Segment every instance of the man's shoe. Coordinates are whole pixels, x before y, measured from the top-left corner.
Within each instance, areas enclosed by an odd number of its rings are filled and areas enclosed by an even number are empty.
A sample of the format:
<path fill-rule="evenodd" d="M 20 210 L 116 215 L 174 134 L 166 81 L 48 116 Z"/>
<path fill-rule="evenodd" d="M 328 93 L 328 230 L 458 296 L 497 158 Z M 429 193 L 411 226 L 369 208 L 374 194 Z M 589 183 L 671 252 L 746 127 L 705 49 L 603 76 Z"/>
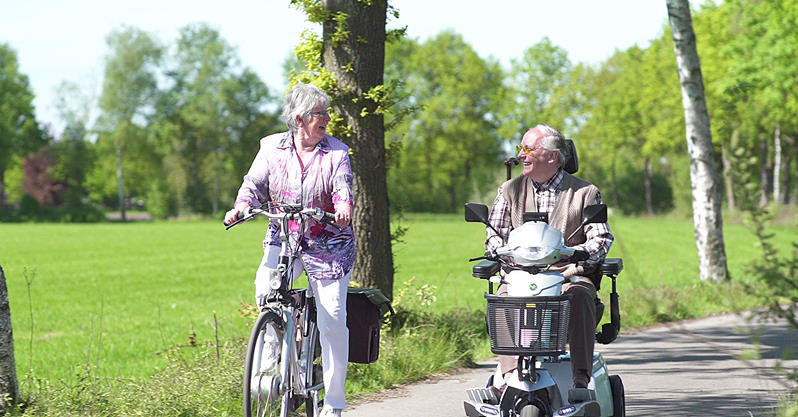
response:
<path fill-rule="evenodd" d="M 326 405 L 325 405 L 320 413 L 320 417 L 341 417 L 341 414 L 342 410 L 340 409 L 335 409 Z"/>
<path fill-rule="evenodd" d="M 491 384 L 488 388 L 490 391 L 495 397 L 495 404 L 498 404 L 502 397 L 507 387 L 507 384 L 503 384 L 499 387 L 492 385 Z"/>
<path fill-rule="evenodd" d="M 596 395 L 595 391 L 584 388 L 574 388 L 568 391 L 568 402 L 572 404 L 596 400 Z"/>

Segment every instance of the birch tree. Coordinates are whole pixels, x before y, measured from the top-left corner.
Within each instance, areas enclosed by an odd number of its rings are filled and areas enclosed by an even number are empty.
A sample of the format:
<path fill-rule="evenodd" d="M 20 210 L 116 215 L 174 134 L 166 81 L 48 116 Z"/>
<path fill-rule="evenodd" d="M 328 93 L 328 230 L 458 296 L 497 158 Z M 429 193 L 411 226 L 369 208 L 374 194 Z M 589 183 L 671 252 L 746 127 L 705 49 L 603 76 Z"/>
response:
<path fill-rule="evenodd" d="M 17 398 L 17 383 L 12 329 L 11 324 L 10 312 L 6 282 L 2 267 L 0 265 L 0 414 L 4 413 L 6 404 L 14 404 Z"/>
<path fill-rule="evenodd" d="M 690 171 L 694 228 L 698 253 L 700 279 L 705 280 L 722 281 L 728 279 L 728 274 L 722 226 L 721 201 L 721 180 L 715 166 L 709 119 L 706 105 L 703 82 L 689 4 L 688 0 L 666 0 L 668 15 L 671 26 L 685 117 L 687 149 L 690 159 Z"/>
<path fill-rule="evenodd" d="M 148 34 L 135 28 L 125 27 L 108 35 L 106 39 L 110 51 L 106 56 L 103 89 L 99 104 L 103 113 L 100 120 L 101 130 L 107 131 L 113 139 L 120 212 L 123 221 L 126 221 L 124 160 L 136 141 L 141 141 L 141 137 L 135 134 L 142 129 L 136 129 L 134 119 L 144 115 L 151 107 L 154 96 L 157 90 L 157 77 L 155 71 L 162 54 L 162 47 Z"/>

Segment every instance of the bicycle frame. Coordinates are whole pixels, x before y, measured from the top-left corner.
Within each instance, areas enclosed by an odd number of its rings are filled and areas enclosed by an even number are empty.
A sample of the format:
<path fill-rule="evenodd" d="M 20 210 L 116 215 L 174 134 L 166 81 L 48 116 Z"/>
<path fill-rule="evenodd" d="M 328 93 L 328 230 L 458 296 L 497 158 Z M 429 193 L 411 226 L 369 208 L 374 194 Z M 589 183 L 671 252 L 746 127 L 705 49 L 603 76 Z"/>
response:
<path fill-rule="evenodd" d="M 310 282 L 305 290 L 294 290 L 290 288 L 292 282 L 293 266 L 297 256 L 297 247 L 292 247 L 287 231 L 291 220 L 300 221 L 300 228 L 304 226 L 304 217 L 309 217 L 332 224 L 334 216 L 319 209 L 306 209 L 296 206 L 284 206 L 285 212 L 275 214 L 259 209 L 251 209 L 242 217 L 228 226 L 228 229 L 257 215 L 262 215 L 270 219 L 279 221 L 281 248 L 277 268 L 277 277 L 269 277 L 272 291 L 268 297 L 259 300 L 260 315 L 253 329 L 253 336 L 258 337 L 251 360 L 259 363 L 263 347 L 263 338 L 255 334 L 254 329 L 258 327 L 264 315 L 272 315 L 279 318 L 282 336 L 279 373 L 280 379 L 279 392 L 273 393 L 280 396 L 280 416 L 286 417 L 295 405 L 290 402 L 297 397 L 306 398 L 306 409 L 312 405 L 312 411 L 307 409 L 307 415 L 318 416 L 318 395 L 323 386 L 322 380 L 313 385 L 314 375 L 314 364 L 317 329 L 310 330 L 315 326 L 314 307 L 314 295 Z M 245 414 L 250 411 L 247 402 L 251 400 L 245 384 Z M 297 323 L 297 310 L 301 315 L 301 327 Z M 301 328 L 304 333 L 299 335 L 294 332 Z M 262 394 L 261 385 L 256 389 Z M 252 369 L 253 364 L 244 364 Z M 271 278 L 279 278 L 279 282 Z M 301 339 L 301 345 L 296 344 Z"/>

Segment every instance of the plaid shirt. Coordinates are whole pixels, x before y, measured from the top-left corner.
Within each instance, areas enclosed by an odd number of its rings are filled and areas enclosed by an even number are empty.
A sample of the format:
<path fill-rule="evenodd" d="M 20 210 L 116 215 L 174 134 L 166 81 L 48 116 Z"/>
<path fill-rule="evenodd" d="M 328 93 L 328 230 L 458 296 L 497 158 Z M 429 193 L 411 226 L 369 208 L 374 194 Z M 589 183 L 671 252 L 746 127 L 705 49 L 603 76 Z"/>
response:
<path fill-rule="evenodd" d="M 510 207 L 504 197 L 500 186 L 489 217 L 490 224 L 499 231 L 500 237 L 489 228 L 486 229 L 487 239 L 485 244 L 486 250 L 492 251 L 504 245 L 512 228 Z M 585 229 L 586 242 L 582 244 L 573 246 L 573 248 L 587 251 L 591 255 L 588 264 L 595 265 L 603 261 L 611 246 L 614 238 L 607 223 L 586 224 Z M 533 184 L 536 188 L 536 197 L 537 211 L 549 214 L 553 212 L 557 198 L 560 192 L 560 186 L 564 177 L 564 171 L 560 168 L 555 175 L 547 181 L 541 184 L 533 180 Z M 600 193 L 597 193 L 593 204 L 603 204 Z"/>

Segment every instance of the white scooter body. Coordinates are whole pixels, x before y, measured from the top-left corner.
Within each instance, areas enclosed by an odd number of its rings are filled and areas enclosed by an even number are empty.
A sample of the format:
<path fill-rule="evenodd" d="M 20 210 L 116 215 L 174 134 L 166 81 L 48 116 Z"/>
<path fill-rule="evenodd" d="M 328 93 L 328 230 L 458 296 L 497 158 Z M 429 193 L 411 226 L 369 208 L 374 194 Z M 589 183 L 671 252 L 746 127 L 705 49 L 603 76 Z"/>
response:
<path fill-rule="evenodd" d="M 546 389 L 555 416 L 572 416 L 595 415 L 587 410 L 595 410 L 597 403 L 600 409 L 601 416 L 614 416 L 613 399 L 606 363 L 600 353 L 594 353 L 592 375 L 587 389 L 595 391 L 595 399 L 571 404 L 567 399 L 573 383 L 569 353 L 555 357 L 540 357 L 534 367 L 535 376 L 532 381 L 523 381 L 518 379 L 518 372 L 513 372 L 505 381 L 498 366 L 492 378 L 493 385 L 498 387 L 506 383 L 508 387 L 531 393 Z M 544 222 L 528 222 L 510 233 L 507 245 L 496 250 L 496 254 L 521 267 L 534 267 L 545 268 L 571 256 L 575 250 L 563 246 L 562 233 Z M 566 280 L 559 271 L 540 271 L 534 273 L 521 269 L 513 269 L 503 277 L 494 276 L 489 279 L 494 283 L 506 283 L 509 297 L 523 297 L 558 296 L 562 294 L 562 283 Z M 500 412 L 497 398 L 497 407 L 492 410 L 487 408 L 485 396 L 491 397 L 489 390 L 479 389 L 471 389 L 468 393 L 471 400 L 466 402 L 467 415 L 497 415 L 491 411 Z M 469 413 L 469 409 L 474 410 L 475 414 Z"/>

